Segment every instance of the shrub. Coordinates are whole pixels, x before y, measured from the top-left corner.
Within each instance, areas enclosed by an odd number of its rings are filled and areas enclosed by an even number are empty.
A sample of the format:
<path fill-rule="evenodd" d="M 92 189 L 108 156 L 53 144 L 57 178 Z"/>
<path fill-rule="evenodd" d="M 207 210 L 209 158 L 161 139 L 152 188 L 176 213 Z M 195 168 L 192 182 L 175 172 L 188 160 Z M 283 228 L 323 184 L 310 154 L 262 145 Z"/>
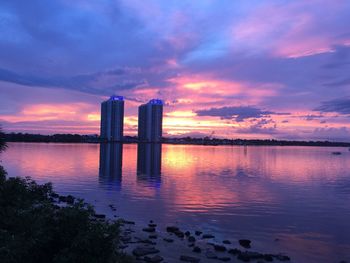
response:
<path fill-rule="evenodd" d="M 117 223 L 109 223 L 105 221 L 99 221 L 94 218 L 95 213 L 92 207 L 79 200 L 71 205 L 60 207 L 55 204 L 52 197 L 57 195 L 52 191 L 51 184 L 39 185 L 29 178 L 24 179 L 14 178 L 5 179 L 4 173 L 1 169 L 2 179 L 0 183 L 0 262 L 5 263 L 16 262 L 37 263 L 66 263 L 70 262 L 79 263 L 98 263 L 121 262 L 130 262 L 128 258 L 116 250 L 119 233 L 119 227 Z"/>

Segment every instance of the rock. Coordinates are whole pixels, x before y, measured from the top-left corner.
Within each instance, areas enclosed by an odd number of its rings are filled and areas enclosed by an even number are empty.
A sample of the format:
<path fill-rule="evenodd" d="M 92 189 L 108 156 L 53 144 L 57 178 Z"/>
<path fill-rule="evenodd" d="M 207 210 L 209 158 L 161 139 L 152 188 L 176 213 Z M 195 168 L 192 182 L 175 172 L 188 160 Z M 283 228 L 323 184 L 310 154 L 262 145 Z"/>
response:
<path fill-rule="evenodd" d="M 250 248 L 251 246 L 250 247 L 251 241 L 247 239 L 240 239 L 239 242 L 240 245 L 245 248 Z"/>
<path fill-rule="evenodd" d="M 206 250 L 205 256 L 209 259 L 216 259 L 217 257 L 217 256 L 213 251 L 209 250 L 207 252 Z"/>
<path fill-rule="evenodd" d="M 282 261 L 290 261 L 290 258 L 288 256 L 280 254 L 276 255 L 274 257 L 279 260 Z"/>
<path fill-rule="evenodd" d="M 120 240 L 125 243 L 131 241 L 131 237 L 129 236 L 122 236 L 121 235 Z"/>
<path fill-rule="evenodd" d="M 196 241 L 195 237 L 191 236 L 189 236 L 188 239 L 189 242 L 195 242 Z"/>
<path fill-rule="evenodd" d="M 155 228 L 157 227 L 157 224 L 151 223 L 147 225 L 150 227 Z"/>
<path fill-rule="evenodd" d="M 195 231 L 195 235 L 198 236 L 199 236 L 203 233 L 200 231 Z"/>
<path fill-rule="evenodd" d="M 240 250 L 235 248 L 236 249 L 229 249 L 228 252 L 229 253 L 233 255 L 237 255 L 242 253 Z"/>
<path fill-rule="evenodd" d="M 201 248 L 200 248 L 197 246 L 195 246 L 192 251 L 196 253 L 201 253 Z"/>
<path fill-rule="evenodd" d="M 221 261 L 222 261 L 226 262 L 231 260 L 231 258 L 229 257 L 218 257 L 217 259 Z"/>
<path fill-rule="evenodd" d="M 231 241 L 227 240 L 223 240 L 223 244 L 231 244 Z"/>
<path fill-rule="evenodd" d="M 269 262 L 273 261 L 273 258 L 271 254 L 265 254 L 263 258 L 264 258 L 264 260 Z"/>
<path fill-rule="evenodd" d="M 240 254 L 239 254 L 237 258 L 242 261 L 247 262 L 251 261 L 250 260 L 250 258 L 246 253 L 242 253 Z"/>
<path fill-rule="evenodd" d="M 146 256 L 146 255 L 159 253 L 159 250 L 153 247 L 137 247 L 131 252 L 137 257 Z"/>
<path fill-rule="evenodd" d="M 209 239 L 214 238 L 214 236 L 210 234 L 205 234 L 201 237 L 204 239 Z"/>
<path fill-rule="evenodd" d="M 163 240 L 169 243 L 175 242 L 174 241 L 174 240 L 170 238 L 163 238 Z"/>
<path fill-rule="evenodd" d="M 192 243 L 187 246 L 189 247 L 194 247 L 194 245 L 196 244 Z"/>
<path fill-rule="evenodd" d="M 120 218 L 119 223 L 126 224 L 135 225 L 135 222 L 126 220 L 125 219 L 121 219 Z"/>
<path fill-rule="evenodd" d="M 213 244 L 215 245 L 213 245 L 215 250 L 217 251 L 221 251 L 222 252 L 226 251 L 226 247 L 221 245 Z"/>
<path fill-rule="evenodd" d="M 253 260 L 260 259 L 264 259 L 264 255 L 260 253 L 256 252 L 247 251 L 240 253 L 245 255 L 243 256 L 246 256 Z"/>
<path fill-rule="evenodd" d="M 155 234 L 151 235 L 149 235 L 149 238 L 152 239 L 157 239 L 158 236 Z"/>
<path fill-rule="evenodd" d="M 155 221 L 151 220 L 150 219 L 149 223 L 153 223 Z"/>
<path fill-rule="evenodd" d="M 161 256 L 157 255 L 156 255 L 152 257 L 147 256 L 143 258 L 145 259 L 144 260 L 145 262 L 158 263 L 164 260 L 163 259 Z"/>
<path fill-rule="evenodd" d="M 194 263 L 200 262 L 200 259 L 198 258 L 193 257 L 189 256 L 181 255 L 180 258 L 181 261 L 189 262 Z"/>
<path fill-rule="evenodd" d="M 124 249 L 128 247 L 128 245 L 119 245 L 118 248 L 120 249 Z"/>
<path fill-rule="evenodd" d="M 97 218 L 101 219 L 105 219 L 107 217 L 103 214 L 94 214 L 94 217 Z"/>
<path fill-rule="evenodd" d="M 166 229 L 167 232 L 174 233 L 178 231 L 180 231 L 178 227 L 174 226 L 168 226 Z"/>
<path fill-rule="evenodd" d="M 151 227 L 146 227 L 148 228 L 143 228 L 142 231 L 151 233 L 154 232 L 155 232 L 155 228 Z"/>
<path fill-rule="evenodd" d="M 190 236 L 190 232 L 188 231 L 186 231 L 185 234 L 185 236 L 188 236 L 186 237 Z"/>
<path fill-rule="evenodd" d="M 156 242 L 154 242 L 148 239 L 141 239 L 136 243 L 141 243 L 145 244 L 156 245 Z"/>
<path fill-rule="evenodd" d="M 174 233 L 177 237 L 182 238 L 184 238 L 184 233 L 182 231 L 178 230 L 179 231 L 175 231 Z"/>

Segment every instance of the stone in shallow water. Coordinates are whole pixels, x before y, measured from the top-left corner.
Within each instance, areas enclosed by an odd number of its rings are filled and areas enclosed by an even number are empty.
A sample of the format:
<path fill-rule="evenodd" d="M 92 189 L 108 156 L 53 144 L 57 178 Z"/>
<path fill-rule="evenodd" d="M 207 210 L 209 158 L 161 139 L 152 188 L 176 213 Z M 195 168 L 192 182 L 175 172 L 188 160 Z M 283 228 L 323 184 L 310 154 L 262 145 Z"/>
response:
<path fill-rule="evenodd" d="M 218 257 L 217 259 L 221 261 L 222 261 L 226 262 L 231 260 L 231 258 L 229 257 Z"/>
<path fill-rule="evenodd" d="M 179 229 L 179 228 L 175 226 L 168 226 L 166 229 L 167 232 L 174 233 L 180 230 Z"/>
<path fill-rule="evenodd" d="M 214 238 L 214 235 L 209 234 L 205 234 L 201 237 L 204 239 L 209 239 Z"/>
<path fill-rule="evenodd" d="M 228 252 L 229 253 L 233 255 L 237 255 L 241 253 L 242 252 L 238 249 L 234 248 L 235 249 L 229 249 Z"/>
<path fill-rule="evenodd" d="M 131 252 L 137 257 L 146 256 L 146 255 L 159 253 L 159 250 L 154 247 L 137 247 Z"/>
<path fill-rule="evenodd" d="M 196 253 L 201 253 L 201 248 L 197 246 L 195 246 L 192 251 Z"/>
<path fill-rule="evenodd" d="M 209 250 L 205 252 L 205 254 L 208 259 L 216 259 L 217 257 L 217 256 L 213 251 Z"/>
<path fill-rule="evenodd" d="M 141 229 L 145 232 L 155 232 L 156 231 L 155 228 L 151 227 L 148 227 Z"/>
<path fill-rule="evenodd" d="M 188 239 L 189 242 L 195 242 L 196 241 L 195 237 L 191 236 L 189 236 Z"/>
<path fill-rule="evenodd" d="M 203 233 L 200 231 L 195 231 L 195 235 L 198 236 L 199 236 Z"/>
<path fill-rule="evenodd" d="M 226 247 L 221 245 L 218 245 L 214 244 L 213 246 L 216 251 L 222 251 L 220 252 L 226 251 Z"/>
<path fill-rule="evenodd" d="M 223 243 L 226 244 L 231 244 L 231 241 L 227 240 L 223 240 Z"/>
<path fill-rule="evenodd" d="M 247 239 L 240 239 L 239 242 L 240 245 L 245 248 L 250 248 L 251 246 L 250 247 L 251 241 Z"/>
<path fill-rule="evenodd" d="M 186 231 L 185 234 L 185 236 L 188 236 L 186 237 L 190 236 L 190 232 L 188 231 Z"/>
<path fill-rule="evenodd" d="M 156 255 L 152 257 L 146 256 L 144 259 L 144 261 L 154 263 L 158 263 L 164 260 L 163 259 L 161 256 L 157 255 Z"/>
<path fill-rule="evenodd" d="M 200 259 L 198 258 L 193 257 L 189 256 L 181 255 L 180 258 L 181 261 L 189 262 L 194 263 L 200 262 Z"/>
<path fill-rule="evenodd" d="M 163 238 L 163 240 L 169 243 L 175 242 L 174 241 L 174 240 L 170 238 Z"/>
<path fill-rule="evenodd" d="M 290 261 L 290 257 L 286 256 L 287 255 L 277 254 L 279 255 L 275 255 L 274 257 L 279 260 L 282 261 Z"/>

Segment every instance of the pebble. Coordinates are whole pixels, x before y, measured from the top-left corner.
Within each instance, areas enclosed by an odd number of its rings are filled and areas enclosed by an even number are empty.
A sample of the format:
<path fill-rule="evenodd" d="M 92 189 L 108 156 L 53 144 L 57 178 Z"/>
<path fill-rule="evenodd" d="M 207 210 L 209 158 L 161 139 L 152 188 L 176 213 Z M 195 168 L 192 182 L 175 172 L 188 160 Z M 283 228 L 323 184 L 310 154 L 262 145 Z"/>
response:
<path fill-rule="evenodd" d="M 231 260 L 231 258 L 229 257 L 219 257 L 218 260 L 226 262 Z"/>
<path fill-rule="evenodd" d="M 159 253 L 159 250 L 153 247 L 136 247 L 132 252 L 135 256 L 139 257 L 142 256 L 146 256 L 146 255 Z"/>
<path fill-rule="evenodd" d="M 189 236 L 188 239 L 189 242 L 195 242 L 196 241 L 195 237 L 191 236 Z"/>
<path fill-rule="evenodd" d="M 201 253 L 201 248 L 200 248 L 197 246 L 195 246 L 192 251 L 196 253 Z"/>
<path fill-rule="evenodd" d="M 221 251 L 222 252 L 226 251 L 226 247 L 221 245 L 217 245 L 215 244 L 213 245 L 215 250 L 217 251 Z"/>
<path fill-rule="evenodd" d="M 217 257 L 217 256 L 213 251 L 209 250 L 205 252 L 205 254 L 208 259 L 216 259 Z"/>
<path fill-rule="evenodd" d="M 147 232 L 151 232 L 149 233 L 154 232 L 155 232 L 155 228 L 151 227 L 146 227 L 148 228 L 143 228 L 142 231 Z"/>
<path fill-rule="evenodd" d="M 158 263 L 163 261 L 163 258 L 161 256 L 157 255 L 156 255 L 152 257 L 146 256 L 145 258 L 144 256 L 144 261 L 154 263 Z"/>
<path fill-rule="evenodd" d="M 239 242 L 240 245 L 245 248 L 250 248 L 251 246 L 250 247 L 251 241 L 247 239 L 240 239 Z"/>
<path fill-rule="evenodd" d="M 204 239 L 207 239 L 214 238 L 214 235 L 209 234 L 205 234 L 201 237 Z"/>
<path fill-rule="evenodd" d="M 200 262 L 200 259 L 198 258 L 193 257 L 189 256 L 181 255 L 180 258 L 181 261 L 189 262 L 194 263 Z"/>
<path fill-rule="evenodd" d="M 174 241 L 174 240 L 170 238 L 163 238 L 163 240 L 169 243 L 175 242 Z"/>
<path fill-rule="evenodd" d="M 223 244 L 231 244 L 231 241 L 227 240 L 223 240 Z"/>
<path fill-rule="evenodd" d="M 195 231 L 195 235 L 198 236 L 199 236 L 203 233 L 200 231 Z"/>

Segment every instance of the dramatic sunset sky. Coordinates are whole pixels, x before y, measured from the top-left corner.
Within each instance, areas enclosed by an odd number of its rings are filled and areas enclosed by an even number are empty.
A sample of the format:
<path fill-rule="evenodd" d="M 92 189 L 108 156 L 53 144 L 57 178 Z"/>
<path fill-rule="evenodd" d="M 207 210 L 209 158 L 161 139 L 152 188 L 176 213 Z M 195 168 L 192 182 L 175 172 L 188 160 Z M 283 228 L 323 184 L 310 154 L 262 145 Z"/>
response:
<path fill-rule="evenodd" d="M 71 0 L 1 0 L 0 5 L 0 124 L 6 132 L 24 132 L 48 134 L 57 133 L 73 133 L 90 134 L 99 133 L 100 103 L 112 94 L 125 96 L 125 135 L 135 135 L 137 130 L 137 106 L 153 98 L 159 98 L 165 100 L 164 115 L 164 136 L 197 136 L 210 135 L 216 137 L 243 138 L 310 139 L 350 141 L 350 0 L 265 1 L 201 0 L 182 1 L 160 0 L 103 0 L 99 1 Z"/>

